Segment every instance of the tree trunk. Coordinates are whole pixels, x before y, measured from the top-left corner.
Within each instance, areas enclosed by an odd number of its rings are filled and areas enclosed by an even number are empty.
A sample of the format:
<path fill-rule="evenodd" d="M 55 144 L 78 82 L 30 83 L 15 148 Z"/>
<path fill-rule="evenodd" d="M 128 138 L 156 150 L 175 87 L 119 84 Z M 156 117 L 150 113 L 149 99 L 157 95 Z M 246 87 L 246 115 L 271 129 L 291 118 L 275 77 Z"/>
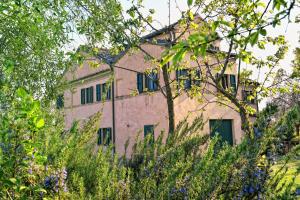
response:
<path fill-rule="evenodd" d="M 172 90 L 170 84 L 169 76 L 168 71 L 168 65 L 164 65 L 162 68 L 163 73 L 163 77 L 165 85 L 166 91 L 166 98 L 167 102 L 168 114 L 169 134 L 172 134 L 174 132 L 175 128 L 174 108 L 174 103 L 173 99 Z"/>

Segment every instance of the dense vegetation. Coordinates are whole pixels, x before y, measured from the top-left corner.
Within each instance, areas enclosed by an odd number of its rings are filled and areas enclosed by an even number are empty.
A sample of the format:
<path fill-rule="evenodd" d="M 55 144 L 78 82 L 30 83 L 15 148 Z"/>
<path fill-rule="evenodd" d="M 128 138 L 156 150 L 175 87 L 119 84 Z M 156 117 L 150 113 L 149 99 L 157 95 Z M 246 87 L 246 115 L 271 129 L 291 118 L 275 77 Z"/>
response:
<path fill-rule="evenodd" d="M 261 87 L 262 97 L 270 95 L 270 91 L 276 96 L 266 108 L 260 112 L 255 123 L 244 127 L 247 134 L 241 144 L 233 146 L 222 143 L 219 137 L 210 138 L 202 131 L 203 121 L 201 116 L 191 124 L 183 120 L 170 134 L 162 132 L 158 139 L 136 140 L 132 156 L 128 158 L 113 153 L 113 146 L 105 148 L 96 145 L 97 122 L 101 116 L 101 112 L 93 116 L 81 128 L 76 121 L 70 130 L 65 130 L 61 111 L 55 109 L 53 102 L 62 89 L 62 76 L 71 64 L 82 61 L 82 57 L 75 53 L 65 53 L 64 48 L 70 43 L 69 36 L 70 32 L 74 33 L 74 28 L 82 34 L 86 34 L 92 44 L 101 44 L 110 46 L 115 51 L 121 50 L 127 45 L 138 46 L 139 38 L 133 33 L 145 33 L 139 29 L 147 23 L 138 13 L 142 1 L 138 1 L 137 6 L 127 10 L 131 18 L 126 22 L 120 13 L 122 9 L 117 1 L 81 1 L 13 0 L 0 1 L 0 169 L 0 199 L 294 199 L 299 192 L 300 183 L 299 170 L 300 147 L 299 141 L 300 108 L 298 96 L 293 94 L 299 94 L 299 49 L 295 51 L 296 57 L 292 67 L 293 72 L 275 87 Z M 221 19 L 212 19 L 207 25 L 211 31 L 202 32 L 189 38 L 186 46 L 183 40 L 177 46 L 164 54 L 156 67 L 164 67 L 161 62 L 172 61 L 176 64 L 169 69 L 174 71 L 187 52 L 198 52 L 196 56 L 205 56 L 208 45 L 202 45 L 218 30 L 233 34 L 227 35 L 239 52 L 237 58 L 253 65 L 266 66 L 273 69 L 283 57 L 287 47 L 283 36 L 273 38 L 267 36 L 267 32 L 261 26 L 268 22 L 265 13 L 256 12 L 256 7 L 268 8 L 272 2 L 276 17 L 272 19 L 272 25 L 276 27 L 282 19 L 289 16 L 296 1 L 272 0 L 266 5 L 259 1 L 242 0 L 238 2 L 227 0 L 211 2 L 203 12 L 219 12 L 220 5 L 227 6 L 223 14 L 228 16 Z M 259 62 L 246 47 L 258 45 L 263 49 L 267 41 L 279 47 L 276 53 Z M 221 100 L 235 102 L 245 119 L 252 111 L 236 99 L 232 92 L 223 90 Z M 200 5 L 203 1 L 187 0 L 189 8 Z M 184 15 L 183 21 L 193 18 L 190 8 Z M 237 34 L 238 28 L 249 31 L 246 35 Z M 237 18 L 242 20 L 232 26 L 232 22 Z M 234 13 L 232 9 L 240 8 L 241 12 Z M 247 71 L 239 76 L 248 78 Z M 127 38 L 128 30 L 133 30 Z M 226 58 L 227 53 L 219 56 Z M 111 25 L 110 29 L 105 29 L 107 25 Z M 283 103 L 287 98 L 289 103 Z"/>

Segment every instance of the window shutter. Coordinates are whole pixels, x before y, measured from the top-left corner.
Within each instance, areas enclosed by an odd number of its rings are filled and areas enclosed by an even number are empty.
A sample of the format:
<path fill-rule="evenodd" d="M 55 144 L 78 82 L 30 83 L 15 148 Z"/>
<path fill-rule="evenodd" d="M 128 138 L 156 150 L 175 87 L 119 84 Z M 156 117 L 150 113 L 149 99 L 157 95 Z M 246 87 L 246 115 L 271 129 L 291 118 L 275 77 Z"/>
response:
<path fill-rule="evenodd" d="M 237 88 L 236 83 L 236 76 L 234 75 L 230 75 L 230 84 L 234 91 L 235 93 Z"/>
<path fill-rule="evenodd" d="M 158 85 L 157 84 L 158 78 L 158 74 L 153 72 L 152 71 L 152 75 L 153 81 L 152 79 L 153 85 L 153 89 L 154 91 L 158 90 Z"/>
<path fill-rule="evenodd" d="M 102 85 L 98 84 L 96 86 L 96 101 L 101 101 L 101 86 Z"/>
<path fill-rule="evenodd" d="M 228 75 L 227 74 L 223 74 L 222 79 L 221 77 L 222 85 L 223 89 L 227 89 L 228 87 Z"/>
<path fill-rule="evenodd" d="M 86 103 L 85 101 L 86 97 L 86 93 L 85 95 L 86 91 L 85 89 L 81 89 L 81 103 L 82 105 Z"/>
<path fill-rule="evenodd" d="M 88 100 L 90 100 L 89 96 L 90 90 L 89 88 L 84 89 L 86 90 L 85 94 L 86 93 L 85 97 L 86 95 L 86 103 L 90 103 L 90 101 Z"/>
<path fill-rule="evenodd" d="M 201 74 L 199 69 L 197 69 L 195 75 L 194 81 L 194 85 L 199 86 L 200 86 L 201 82 L 200 80 L 201 78 Z"/>
<path fill-rule="evenodd" d="M 104 145 L 109 145 L 111 141 L 112 137 L 111 132 L 111 128 L 104 128 L 103 131 L 103 136 L 104 142 L 103 140 Z"/>
<path fill-rule="evenodd" d="M 151 90 L 150 87 L 151 89 L 151 85 L 149 75 L 145 74 L 145 88 L 148 88 L 146 89 Z"/>
<path fill-rule="evenodd" d="M 139 93 L 142 93 L 143 91 L 143 73 L 137 73 L 137 88 Z"/>
<path fill-rule="evenodd" d="M 100 145 L 102 144 L 102 140 L 103 130 L 102 128 L 99 128 L 97 133 L 98 137 L 97 144 Z"/>
<path fill-rule="evenodd" d="M 93 103 L 93 97 L 94 97 L 93 93 L 94 89 L 93 91 L 93 86 L 91 86 L 90 89 L 90 103 Z"/>

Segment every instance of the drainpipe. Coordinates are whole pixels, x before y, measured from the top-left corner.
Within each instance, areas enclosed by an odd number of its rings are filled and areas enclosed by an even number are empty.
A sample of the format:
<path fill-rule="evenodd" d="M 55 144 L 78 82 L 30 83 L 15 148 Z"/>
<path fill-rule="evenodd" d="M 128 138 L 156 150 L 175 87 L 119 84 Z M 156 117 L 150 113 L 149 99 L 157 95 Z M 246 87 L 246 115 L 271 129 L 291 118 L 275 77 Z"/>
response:
<path fill-rule="evenodd" d="M 113 74 L 113 79 L 111 83 L 111 87 L 112 103 L 112 138 L 114 147 L 113 148 L 114 153 L 115 151 L 115 95 L 114 88 L 115 90 L 114 83 L 114 68 L 112 63 L 109 64 L 112 74 Z"/>

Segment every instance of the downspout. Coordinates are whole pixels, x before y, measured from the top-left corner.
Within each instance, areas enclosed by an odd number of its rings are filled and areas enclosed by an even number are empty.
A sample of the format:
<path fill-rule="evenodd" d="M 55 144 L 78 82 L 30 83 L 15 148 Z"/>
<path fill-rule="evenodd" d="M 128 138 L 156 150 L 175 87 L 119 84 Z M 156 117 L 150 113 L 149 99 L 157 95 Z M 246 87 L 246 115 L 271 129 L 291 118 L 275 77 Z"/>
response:
<path fill-rule="evenodd" d="M 111 87 L 112 103 L 112 138 L 114 147 L 113 148 L 114 153 L 115 151 L 115 95 L 114 88 L 115 90 L 114 83 L 114 68 L 112 63 L 109 64 L 112 74 L 113 74 L 113 78 L 111 83 Z"/>

